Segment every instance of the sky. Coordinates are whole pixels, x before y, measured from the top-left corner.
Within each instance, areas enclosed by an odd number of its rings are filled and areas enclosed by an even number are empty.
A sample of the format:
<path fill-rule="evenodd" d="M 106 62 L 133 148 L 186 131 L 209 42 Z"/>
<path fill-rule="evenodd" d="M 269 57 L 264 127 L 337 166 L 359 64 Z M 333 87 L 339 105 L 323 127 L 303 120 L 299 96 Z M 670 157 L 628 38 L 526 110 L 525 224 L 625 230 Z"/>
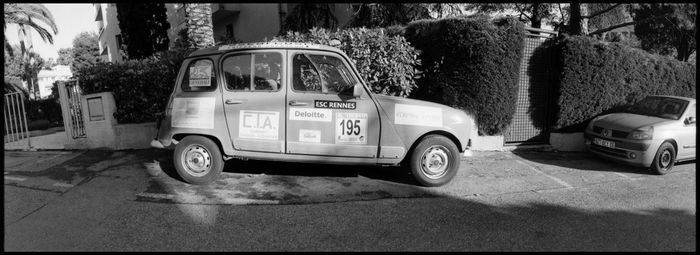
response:
<path fill-rule="evenodd" d="M 43 41 L 39 34 L 35 32 L 31 32 L 32 41 L 34 49 L 43 59 L 48 60 L 49 58 L 58 59 L 58 50 L 61 48 L 71 48 L 73 39 L 81 32 L 98 32 L 97 24 L 94 19 L 95 17 L 95 9 L 92 4 L 44 4 L 49 10 L 53 16 L 58 30 L 58 34 L 54 35 L 54 45 Z M 17 26 L 8 24 L 5 35 L 10 43 L 19 45 Z M 50 30 L 49 26 L 44 27 Z"/>

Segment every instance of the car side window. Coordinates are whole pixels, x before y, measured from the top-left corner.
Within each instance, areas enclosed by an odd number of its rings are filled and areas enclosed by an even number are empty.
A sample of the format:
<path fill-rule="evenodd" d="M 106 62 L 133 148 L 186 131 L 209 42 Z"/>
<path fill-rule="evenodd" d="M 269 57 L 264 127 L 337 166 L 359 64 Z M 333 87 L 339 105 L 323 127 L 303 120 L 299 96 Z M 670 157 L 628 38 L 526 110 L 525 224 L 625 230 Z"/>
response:
<path fill-rule="evenodd" d="M 279 53 L 272 52 L 268 53 L 240 54 L 230 56 L 223 60 L 223 68 L 227 89 L 237 91 L 266 91 L 270 92 L 279 91 L 282 85 L 282 76 L 281 71 L 282 55 Z"/>
<path fill-rule="evenodd" d="M 295 54 L 293 61 L 293 90 L 296 91 L 322 93 L 336 94 L 347 91 L 353 87 L 356 82 L 349 69 L 339 58 L 332 56 L 316 54 Z"/>
<path fill-rule="evenodd" d="M 199 91 L 210 91 L 216 88 L 216 77 L 213 65 L 213 62 L 209 59 L 201 59 L 190 62 L 185 72 L 182 83 L 182 87 L 183 91 L 188 91 L 192 92 Z"/>

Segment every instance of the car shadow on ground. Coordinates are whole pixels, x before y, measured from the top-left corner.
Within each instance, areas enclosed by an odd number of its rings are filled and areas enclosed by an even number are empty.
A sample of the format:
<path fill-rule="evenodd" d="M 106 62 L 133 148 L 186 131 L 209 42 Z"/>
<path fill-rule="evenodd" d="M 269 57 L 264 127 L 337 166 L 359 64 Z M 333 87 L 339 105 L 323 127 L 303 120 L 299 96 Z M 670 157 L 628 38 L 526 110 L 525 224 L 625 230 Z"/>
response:
<path fill-rule="evenodd" d="M 597 156 L 588 152 L 554 152 L 522 151 L 515 150 L 511 153 L 523 159 L 541 164 L 586 171 L 595 171 L 610 172 L 627 173 L 651 175 L 655 175 L 649 168 L 633 166 L 600 157 Z M 694 164 L 695 160 L 689 161 L 676 163 L 677 166 L 689 164 Z"/>
<path fill-rule="evenodd" d="M 339 165 L 266 161 L 254 160 L 231 159 L 225 162 L 223 173 L 260 175 L 261 174 L 269 175 L 317 177 L 355 177 L 362 176 L 367 178 L 403 184 L 414 185 L 418 184 L 407 169 L 399 166 L 348 165 Z M 164 150 L 154 150 L 150 152 L 159 163 L 164 173 L 171 177 L 180 181 L 184 181 L 177 173 L 174 166 L 172 151 Z"/>

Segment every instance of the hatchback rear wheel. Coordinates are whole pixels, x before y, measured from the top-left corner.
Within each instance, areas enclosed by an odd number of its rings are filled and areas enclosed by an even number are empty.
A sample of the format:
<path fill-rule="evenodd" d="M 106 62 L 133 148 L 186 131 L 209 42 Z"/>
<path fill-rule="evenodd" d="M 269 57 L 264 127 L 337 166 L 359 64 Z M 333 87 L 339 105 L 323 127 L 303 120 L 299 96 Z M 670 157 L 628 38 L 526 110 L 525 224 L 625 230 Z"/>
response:
<path fill-rule="evenodd" d="M 206 184 L 216 180 L 222 171 L 224 164 L 222 155 L 217 145 L 211 139 L 201 136 L 187 136 L 179 142 L 174 151 L 174 162 L 177 173 L 187 182 L 193 184 Z"/>

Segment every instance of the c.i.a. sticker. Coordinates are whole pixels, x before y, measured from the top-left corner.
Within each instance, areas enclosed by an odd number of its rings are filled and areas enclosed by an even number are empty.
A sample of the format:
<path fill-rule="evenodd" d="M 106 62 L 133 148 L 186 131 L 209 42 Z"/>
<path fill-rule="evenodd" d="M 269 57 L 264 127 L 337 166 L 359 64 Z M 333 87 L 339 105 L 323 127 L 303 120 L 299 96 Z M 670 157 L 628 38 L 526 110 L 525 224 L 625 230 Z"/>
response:
<path fill-rule="evenodd" d="M 336 144 L 367 144 L 367 121 L 368 117 L 367 113 L 336 113 L 336 125 L 335 140 Z"/>

